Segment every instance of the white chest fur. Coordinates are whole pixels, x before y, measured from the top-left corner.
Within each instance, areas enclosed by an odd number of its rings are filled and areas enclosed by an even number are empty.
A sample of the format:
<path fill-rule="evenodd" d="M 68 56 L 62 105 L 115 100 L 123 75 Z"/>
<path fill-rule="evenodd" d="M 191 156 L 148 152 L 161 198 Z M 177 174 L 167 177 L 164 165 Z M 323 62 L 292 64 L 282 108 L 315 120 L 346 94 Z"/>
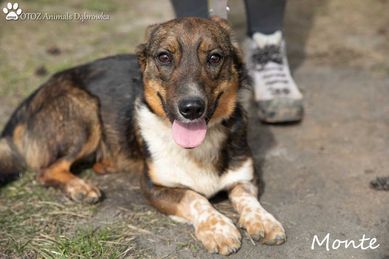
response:
<path fill-rule="evenodd" d="M 218 158 L 220 149 L 226 137 L 225 133 L 222 126 L 214 126 L 208 130 L 205 140 L 199 147 L 191 150 L 184 149 L 176 144 L 172 138 L 171 127 L 150 111 L 146 107 L 140 106 L 137 112 L 137 117 L 142 136 L 147 143 L 153 162 L 153 170 L 150 176 L 154 183 L 169 187 L 186 187 L 209 197 L 224 189 L 238 182 L 250 181 L 253 177 L 253 163 L 251 157 L 243 163 L 241 167 L 233 170 L 229 170 L 220 175 L 215 168 L 214 165 Z"/>

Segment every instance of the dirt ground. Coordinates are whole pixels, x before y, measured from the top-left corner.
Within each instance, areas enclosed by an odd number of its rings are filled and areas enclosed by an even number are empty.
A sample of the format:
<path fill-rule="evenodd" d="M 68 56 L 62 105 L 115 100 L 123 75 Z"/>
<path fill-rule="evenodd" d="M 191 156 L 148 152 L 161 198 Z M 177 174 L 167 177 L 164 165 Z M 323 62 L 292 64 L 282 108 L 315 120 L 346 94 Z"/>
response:
<path fill-rule="evenodd" d="M 288 2 L 285 26 L 289 57 L 294 76 L 305 97 L 305 118 L 301 124 L 277 126 L 264 125 L 259 122 L 252 106 L 250 117 L 250 143 L 265 186 L 261 201 L 264 207 L 274 214 L 285 226 L 288 238 L 284 245 L 275 247 L 252 243 L 244 233 L 242 248 L 230 258 L 389 258 L 389 192 L 371 190 L 368 183 L 377 176 L 389 176 L 389 0 L 300 0 Z M 79 205 L 67 200 L 56 190 L 40 188 L 29 171 L 18 180 L 0 190 L 0 258 L 28 257 L 61 258 L 218 258 L 222 256 L 207 254 L 194 237 L 192 228 L 172 221 L 146 205 L 138 186 L 136 173 L 96 176 L 88 170 L 82 173 L 83 177 L 98 184 L 105 193 L 104 201 L 96 205 Z M 169 1 L 98 1 L 86 0 L 81 4 L 75 0 L 60 3 L 55 1 L 39 0 L 19 2 L 24 11 L 66 12 L 85 11 L 111 14 L 108 21 L 71 22 L 55 21 L 29 21 L 7 22 L 0 16 L 0 127 L 4 124 L 17 104 L 56 71 L 103 56 L 131 51 L 142 41 L 144 28 L 149 24 L 174 18 Z M 322 239 L 328 232 L 331 240 L 360 240 L 364 234 L 367 238 L 376 238 L 380 246 L 376 249 L 341 249 L 326 251 L 325 247 L 310 248 L 315 235 Z M 230 19 L 239 38 L 244 38 L 245 21 L 242 1 L 232 0 Z M 236 221 L 237 217 L 227 201 L 218 201 L 215 206 Z"/>

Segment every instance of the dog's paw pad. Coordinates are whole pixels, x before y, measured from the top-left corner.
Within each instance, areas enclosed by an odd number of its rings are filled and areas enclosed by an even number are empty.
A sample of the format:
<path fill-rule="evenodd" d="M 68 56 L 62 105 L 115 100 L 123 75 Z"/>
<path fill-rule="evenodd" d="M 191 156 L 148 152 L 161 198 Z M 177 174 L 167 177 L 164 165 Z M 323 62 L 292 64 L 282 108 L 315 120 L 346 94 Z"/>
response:
<path fill-rule="evenodd" d="M 270 214 L 266 212 L 260 211 L 250 211 L 242 214 L 239 221 L 240 226 L 246 229 L 247 233 L 255 240 L 262 240 L 263 243 L 269 245 L 280 245 L 286 241 L 286 237 L 284 229 L 280 222 L 279 222 Z"/>
<path fill-rule="evenodd" d="M 231 220 L 224 216 L 220 214 L 216 214 L 208 217 L 208 219 L 203 221 L 196 226 L 196 236 L 203 244 L 207 250 L 211 253 L 219 253 L 223 255 L 228 255 L 235 252 L 240 249 L 241 243 L 241 236 L 239 231 L 234 225 Z"/>
<path fill-rule="evenodd" d="M 73 200 L 77 202 L 94 203 L 98 202 L 101 198 L 101 194 L 100 190 L 96 187 L 92 185 L 87 183 L 81 179 L 73 179 L 68 183 L 66 184 L 65 189 L 66 194 Z"/>

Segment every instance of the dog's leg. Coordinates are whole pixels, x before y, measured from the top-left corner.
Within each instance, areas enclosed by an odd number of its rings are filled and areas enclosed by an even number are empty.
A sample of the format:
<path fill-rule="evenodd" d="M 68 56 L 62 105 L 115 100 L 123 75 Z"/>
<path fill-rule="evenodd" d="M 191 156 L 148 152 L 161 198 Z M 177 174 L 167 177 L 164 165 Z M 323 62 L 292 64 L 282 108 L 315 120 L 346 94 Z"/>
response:
<path fill-rule="evenodd" d="M 113 166 L 113 162 L 110 160 L 103 160 L 96 162 L 93 166 L 93 171 L 97 174 L 101 175 L 113 173 L 117 172 L 117 169 Z"/>
<path fill-rule="evenodd" d="M 239 222 L 240 226 L 246 229 L 248 233 L 253 239 L 258 240 L 263 239 L 263 243 L 270 245 L 278 245 L 284 243 L 286 239 L 285 231 L 281 223 L 276 220 L 275 217 L 268 212 L 262 207 L 257 198 L 257 188 L 252 182 L 247 182 L 245 183 L 240 183 L 234 186 L 229 192 L 229 197 L 236 211 L 240 214 L 240 218 Z"/>
<path fill-rule="evenodd" d="M 156 208 L 163 213 L 170 215 L 174 219 L 187 222 L 193 225 L 195 229 L 195 236 L 199 239 L 209 252 L 214 253 L 218 252 L 223 255 L 227 255 L 237 251 L 241 245 L 241 237 L 240 233 L 231 220 L 214 209 L 207 199 L 201 195 L 189 189 L 174 188 L 170 188 L 153 185 L 147 178 L 142 184 L 142 188 L 149 202 Z"/>
<path fill-rule="evenodd" d="M 47 186 L 52 186 L 61 188 L 65 193 L 68 197 L 75 201 L 81 201 L 89 203 L 94 203 L 98 201 L 101 196 L 99 189 L 76 176 L 70 172 L 70 167 L 72 163 L 68 161 L 64 160 L 59 160 L 53 164 L 49 167 L 41 171 L 41 172 L 38 176 L 38 181 L 43 184 Z"/>

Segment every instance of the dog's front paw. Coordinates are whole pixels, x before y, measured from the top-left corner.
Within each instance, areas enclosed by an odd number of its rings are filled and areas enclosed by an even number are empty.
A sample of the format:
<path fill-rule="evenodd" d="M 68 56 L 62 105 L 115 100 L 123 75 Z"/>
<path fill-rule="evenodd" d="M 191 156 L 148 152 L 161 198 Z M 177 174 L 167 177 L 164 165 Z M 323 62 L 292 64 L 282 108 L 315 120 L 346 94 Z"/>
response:
<path fill-rule="evenodd" d="M 101 194 L 100 190 L 96 187 L 90 184 L 85 182 L 84 180 L 78 178 L 74 179 L 73 179 L 66 184 L 64 190 L 67 196 L 73 200 L 77 202 L 96 203 L 101 198 Z"/>
<path fill-rule="evenodd" d="M 247 209 L 243 211 L 240 217 L 239 223 L 241 227 L 245 228 L 252 239 L 257 240 L 262 240 L 264 244 L 271 245 L 280 245 L 286 241 L 286 236 L 285 231 L 281 223 L 275 219 L 273 215 L 261 209 L 251 210 L 252 209 Z"/>
<path fill-rule="evenodd" d="M 241 235 L 239 231 L 235 226 L 230 219 L 219 213 L 213 213 L 204 220 L 202 220 L 196 227 L 196 236 L 203 244 L 208 251 L 212 253 L 219 253 L 223 255 L 228 255 L 235 252 L 240 248 L 241 244 Z"/>

